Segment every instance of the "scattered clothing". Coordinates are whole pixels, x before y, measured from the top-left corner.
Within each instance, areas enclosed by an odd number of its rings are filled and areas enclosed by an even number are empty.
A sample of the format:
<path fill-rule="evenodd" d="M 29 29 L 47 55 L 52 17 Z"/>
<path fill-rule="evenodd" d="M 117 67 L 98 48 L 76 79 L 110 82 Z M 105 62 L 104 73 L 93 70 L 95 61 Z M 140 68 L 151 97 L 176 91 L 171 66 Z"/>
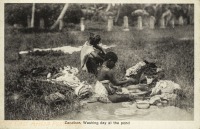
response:
<path fill-rule="evenodd" d="M 141 90 L 141 92 L 134 92 L 125 88 L 116 89 L 116 87 L 112 86 L 109 80 L 99 81 L 97 81 L 93 89 L 91 85 L 90 85 L 85 82 L 81 82 L 77 77 L 76 75 L 78 74 L 78 69 L 73 67 L 68 66 L 61 69 L 60 68 L 60 72 L 53 76 L 52 76 L 48 74 L 48 80 L 49 78 L 51 82 L 58 82 L 70 87 L 74 89 L 74 93 L 80 98 L 82 99 L 87 98 L 93 94 L 92 98 L 96 98 L 99 102 L 108 103 L 112 102 L 112 99 L 110 99 L 110 96 L 115 95 L 133 95 L 137 96 L 146 95 L 146 90 L 144 94 Z M 155 87 L 152 88 L 151 93 L 152 94 L 147 94 L 150 96 L 148 102 L 152 105 L 157 105 L 158 103 L 162 103 L 164 100 L 167 101 L 175 100 L 177 96 L 174 90 L 179 89 L 181 89 L 179 85 L 171 81 L 167 80 L 161 80 L 157 82 L 156 81 Z M 127 69 L 126 76 L 132 75 L 133 74 L 137 74 L 138 70 L 146 64 L 145 62 L 139 62 L 135 67 L 131 67 L 131 69 Z M 52 97 L 45 98 L 49 101 L 53 98 L 57 98 L 54 96 L 60 96 L 56 94 Z M 160 71 L 159 68 L 158 71 Z"/>
<path fill-rule="evenodd" d="M 157 82 L 156 85 L 152 90 L 151 96 L 156 95 L 158 95 L 161 91 L 161 94 L 170 93 L 168 94 L 173 94 L 175 89 L 181 89 L 179 84 L 176 83 L 172 81 L 168 80 L 161 80 Z"/>
<path fill-rule="evenodd" d="M 138 72 L 142 67 L 146 65 L 147 64 L 143 61 L 140 61 L 140 62 L 126 70 L 126 72 L 125 76 L 128 77 L 132 75 L 134 75 L 138 74 Z"/>
<path fill-rule="evenodd" d="M 87 97 L 91 95 L 92 93 L 92 89 L 91 85 L 90 85 L 85 82 L 81 82 L 76 75 L 78 74 L 78 69 L 74 67 L 67 66 L 62 69 L 59 70 L 61 71 L 57 74 L 51 77 L 50 76 L 49 74 L 48 76 L 48 80 L 49 80 L 54 83 L 60 83 L 70 87 L 74 90 L 74 92 L 78 97 L 82 99 Z M 50 79 L 51 78 L 53 79 Z"/>
<path fill-rule="evenodd" d="M 132 78 L 137 77 L 138 74 L 140 76 L 140 80 L 144 75 L 143 79 L 147 80 L 145 81 L 148 85 L 148 89 L 149 87 L 151 90 L 151 94 L 149 94 L 150 98 L 149 101 L 151 105 L 158 105 L 163 103 L 170 102 L 168 103 L 175 102 L 177 99 L 177 91 L 180 91 L 181 89 L 180 85 L 172 81 L 168 80 L 162 80 L 164 77 L 164 73 L 163 69 L 157 67 L 154 63 L 150 63 L 146 61 L 141 61 L 132 67 L 126 70 L 126 74 L 125 75 L 127 78 L 134 77 Z M 141 72 L 141 71 L 143 71 L 142 75 Z M 151 76 L 148 76 L 149 75 Z"/>
<path fill-rule="evenodd" d="M 108 84 L 111 83 L 107 80 L 103 80 L 105 81 L 97 81 L 95 85 L 94 92 L 95 92 L 97 96 L 108 96 L 108 92 L 105 87 L 104 84 Z"/>
<path fill-rule="evenodd" d="M 164 73 L 163 69 L 157 67 L 155 63 L 151 63 L 145 60 L 139 62 L 135 65 L 127 69 L 126 72 L 125 76 L 127 79 L 132 78 L 136 79 L 140 83 L 149 84 L 154 83 L 152 82 L 156 79 L 164 78 Z"/>
<path fill-rule="evenodd" d="M 87 98 L 92 95 L 92 89 L 91 91 L 92 87 L 90 85 L 83 83 L 81 83 L 81 85 L 79 87 L 75 88 L 75 94 L 81 99 Z"/>
<path fill-rule="evenodd" d="M 181 90 L 181 89 L 180 85 L 172 81 L 168 80 L 161 80 L 157 82 L 155 87 L 153 88 L 151 93 L 150 96 L 152 96 L 150 100 L 150 104 L 155 104 L 164 102 L 161 100 L 166 100 L 172 102 L 174 102 L 177 98 L 177 94 L 173 91 L 177 90 Z"/>
<path fill-rule="evenodd" d="M 105 81 L 97 81 L 94 88 L 94 93 L 95 93 L 94 97 L 95 97 L 101 102 L 107 103 L 111 102 L 108 98 L 108 92 L 104 85 L 107 84 L 109 85 L 110 82 L 107 80 L 103 80 Z"/>

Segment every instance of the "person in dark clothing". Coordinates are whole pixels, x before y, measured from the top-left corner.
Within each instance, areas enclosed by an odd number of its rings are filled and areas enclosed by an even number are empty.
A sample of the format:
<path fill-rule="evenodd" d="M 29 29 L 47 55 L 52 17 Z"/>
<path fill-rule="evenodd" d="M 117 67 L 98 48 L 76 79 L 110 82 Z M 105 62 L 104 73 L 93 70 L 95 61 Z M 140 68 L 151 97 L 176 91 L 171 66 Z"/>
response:
<path fill-rule="evenodd" d="M 89 41 L 86 41 L 86 42 L 83 46 L 81 50 L 81 69 L 84 70 L 85 70 L 90 73 L 97 75 L 97 68 L 102 65 L 104 59 L 105 53 L 105 52 L 101 46 L 99 44 L 101 40 L 101 37 L 98 35 L 91 34 L 89 38 Z"/>

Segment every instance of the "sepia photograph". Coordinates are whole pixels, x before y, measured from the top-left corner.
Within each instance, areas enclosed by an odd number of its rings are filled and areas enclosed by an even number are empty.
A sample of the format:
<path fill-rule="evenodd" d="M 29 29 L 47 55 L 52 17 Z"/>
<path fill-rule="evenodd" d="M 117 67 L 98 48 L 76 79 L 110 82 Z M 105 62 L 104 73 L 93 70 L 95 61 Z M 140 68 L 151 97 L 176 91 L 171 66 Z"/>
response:
<path fill-rule="evenodd" d="M 52 3 L 47 3 L 4 3 L 4 89 L 4 120 L 71 120 L 80 121 L 84 124 L 98 124 L 97 120 L 114 120 L 119 121 L 124 120 L 128 122 L 133 121 L 194 121 L 195 90 L 195 60 L 194 56 L 195 44 L 194 40 L 195 36 L 194 25 L 195 7 L 194 3 L 128 3 L 124 2 L 118 3 Z"/>

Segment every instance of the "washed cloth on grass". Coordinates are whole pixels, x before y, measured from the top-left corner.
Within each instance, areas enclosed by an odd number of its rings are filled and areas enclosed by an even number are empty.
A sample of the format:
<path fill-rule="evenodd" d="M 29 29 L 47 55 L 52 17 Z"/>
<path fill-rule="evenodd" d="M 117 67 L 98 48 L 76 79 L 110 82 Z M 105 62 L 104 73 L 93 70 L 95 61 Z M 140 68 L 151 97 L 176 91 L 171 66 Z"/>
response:
<path fill-rule="evenodd" d="M 108 98 L 108 92 L 104 85 L 107 84 L 105 85 L 109 85 L 110 81 L 109 80 L 106 80 L 102 81 L 97 81 L 94 88 L 95 96 L 93 97 L 95 97 L 101 102 L 102 102 L 106 103 L 111 102 Z"/>
<path fill-rule="evenodd" d="M 153 88 L 151 93 L 150 95 L 152 96 L 150 100 L 151 105 L 152 104 L 156 102 L 156 101 L 160 101 L 162 98 L 162 100 L 175 101 L 177 97 L 177 94 L 173 91 L 177 90 L 181 90 L 181 89 L 180 85 L 172 81 L 168 80 L 161 80 L 157 82 L 155 87 Z"/>
<path fill-rule="evenodd" d="M 90 54 L 95 51 L 94 47 L 91 45 L 90 44 L 88 41 L 86 41 L 81 50 L 81 56 L 80 54 L 81 62 L 81 66 L 82 70 L 86 70 L 87 72 L 86 62 L 87 62 L 89 57 L 91 57 L 91 55 Z"/>
<path fill-rule="evenodd" d="M 53 82 L 59 82 L 68 86 L 72 88 L 73 89 L 74 89 L 76 95 L 80 97 L 81 98 L 87 95 L 87 94 L 91 94 L 92 90 L 92 89 L 91 85 L 90 85 L 85 82 L 81 82 L 77 77 L 78 69 L 73 67 L 67 66 L 68 67 L 63 67 L 65 68 L 61 70 L 59 74 L 61 76 L 55 77 L 57 78 L 50 80 Z"/>
<path fill-rule="evenodd" d="M 179 89 L 180 90 L 181 89 L 180 85 L 172 81 L 168 80 L 161 80 L 157 82 L 156 85 L 152 90 L 152 91 L 151 95 L 155 95 L 159 94 L 160 91 L 162 93 L 160 94 L 166 93 L 173 94 L 174 92 L 174 90 Z"/>
<path fill-rule="evenodd" d="M 60 76 L 59 76 L 54 79 L 53 80 L 57 82 L 62 82 L 64 84 L 68 85 L 74 89 L 75 88 L 81 85 L 79 84 L 81 83 L 80 81 L 76 76 L 77 72 L 78 74 L 78 69 L 73 67 L 67 66 L 68 67 L 64 67 L 64 69 L 59 72 Z"/>
<path fill-rule="evenodd" d="M 162 76 L 164 75 L 160 73 L 164 70 L 160 68 L 159 68 L 154 64 L 156 63 L 150 63 L 146 61 L 141 61 L 139 62 L 135 65 L 127 69 L 126 72 L 125 77 L 128 79 L 132 77 L 135 79 L 139 79 L 137 80 L 142 81 L 143 84 L 145 79 L 146 81 L 145 80 L 146 84 L 151 84 L 153 82 L 154 78 L 151 76 L 156 75 L 161 75 L 159 76 L 163 75 Z"/>
<path fill-rule="evenodd" d="M 125 78 L 126 77 L 128 80 L 131 76 L 135 75 L 133 76 L 140 74 L 138 73 L 142 68 L 142 67 L 146 66 L 146 63 L 143 61 L 138 62 L 136 65 L 135 65 L 126 70 Z M 147 80 L 147 84 L 150 84 L 153 80 L 153 78 L 147 78 L 147 76 L 145 76 L 146 80 Z"/>
<path fill-rule="evenodd" d="M 132 75 L 134 75 L 138 74 L 138 72 L 142 67 L 146 65 L 146 63 L 142 61 L 139 62 L 135 65 L 126 70 L 126 72 L 125 76 L 128 77 Z"/>
<path fill-rule="evenodd" d="M 75 88 L 75 93 L 79 98 L 83 98 L 88 97 L 91 95 L 92 95 L 92 87 L 88 84 L 84 82 L 82 82 L 82 84 L 81 82 L 79 86 Z"/>

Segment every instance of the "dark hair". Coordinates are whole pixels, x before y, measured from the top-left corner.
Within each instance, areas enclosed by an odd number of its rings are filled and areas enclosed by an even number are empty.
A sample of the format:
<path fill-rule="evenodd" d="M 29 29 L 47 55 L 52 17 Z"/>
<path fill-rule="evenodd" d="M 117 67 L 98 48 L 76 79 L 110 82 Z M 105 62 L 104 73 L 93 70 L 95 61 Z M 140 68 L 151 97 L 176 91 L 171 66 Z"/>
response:
<path fill-rule="evenodd" d="M 100 35 L 96 35 L 94 38 L 97 43 L 98 43 L 102 40 L 101 39 Z"/>
<path fill-rule="evenodd" d="M 111 69 L 115 66 L 115 64 L 118 60 L 118 59 L 117 55 L 113 52 L 107 52 L 105 56 L 104 60 L 107 61 L 106 66 Z"/>
<path fill-rule="evenodd" d="M 101 39 L 100 35 L 95 35 L 91 33 L 89 39 L 91 45 L 96 45 L 100 43 Z"/>

